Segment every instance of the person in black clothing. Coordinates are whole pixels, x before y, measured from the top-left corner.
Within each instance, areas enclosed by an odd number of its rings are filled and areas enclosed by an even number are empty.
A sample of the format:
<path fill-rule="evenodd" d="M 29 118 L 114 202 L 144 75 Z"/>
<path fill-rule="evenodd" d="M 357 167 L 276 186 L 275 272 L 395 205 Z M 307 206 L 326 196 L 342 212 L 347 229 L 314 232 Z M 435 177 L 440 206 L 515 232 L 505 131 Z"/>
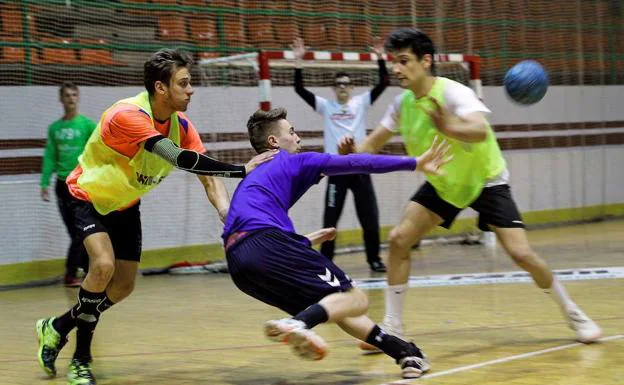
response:
<path fill-rule="evenodd" d="M 336 100 L 329 100 L 316 95 L 304 88 L 302 62 L 306 50 L 303 39 L 296 38 L 292 46 L 295 58 L 295 92 L 324 118 L 324 148 L 326 153 L 338 154 L 338 140 L 345 135 L 353 136 L 357 143 L 366 137 L 366 111 L 378 98 L 389 84 L 389 77 L 383 56 L 383 44 L 378 41 L 372 49 L 378 58 L 379 72 L 379 82 L 372 90 L 352 97 L 353 86 L 349 75 L 343 71 L 336 74 L 333 89 L 336 95 Z M 379 256 L 380 245 L 379 230 L 379 216 L 375 193 L 370 175 L 357 174 L 328 177 L 323 225 L 324 228 L 336 226 L 341 214 L 348 189 L 353 191 L 357 215 L 363 230 L 367 261 L 372 271 L 385 272 L 386 268 Z M 331 260 L 334 256 L 335 240 L 323 242 L 320 252 Z"/>

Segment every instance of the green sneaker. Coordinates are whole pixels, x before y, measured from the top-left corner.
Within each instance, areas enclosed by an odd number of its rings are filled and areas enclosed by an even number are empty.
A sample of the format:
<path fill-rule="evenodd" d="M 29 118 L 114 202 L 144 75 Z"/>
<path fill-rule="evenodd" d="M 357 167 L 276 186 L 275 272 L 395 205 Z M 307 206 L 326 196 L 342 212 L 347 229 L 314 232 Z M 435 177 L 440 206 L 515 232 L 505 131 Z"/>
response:
<path fill-rule="evenodd" d="M 91 371 L 91 366 L 89 362 L 84 362 L 80 360 L 76 359 L 72 359 L 69 366 L 68 377 L 67 385 L 95 385 L 96 383 L 95 379 Z"/>
<path fill-rule="evenodd" d="M 36 329 L 39 345 L 37 358 L 40 366 L 49 377 L 55 377 L 56 375 L 55 361 L 60 351 L 67 341 L 67 339 L 62 337 L 53 327 L 52 323 L 55 318 L 39 319 L 36 324 Z"/>

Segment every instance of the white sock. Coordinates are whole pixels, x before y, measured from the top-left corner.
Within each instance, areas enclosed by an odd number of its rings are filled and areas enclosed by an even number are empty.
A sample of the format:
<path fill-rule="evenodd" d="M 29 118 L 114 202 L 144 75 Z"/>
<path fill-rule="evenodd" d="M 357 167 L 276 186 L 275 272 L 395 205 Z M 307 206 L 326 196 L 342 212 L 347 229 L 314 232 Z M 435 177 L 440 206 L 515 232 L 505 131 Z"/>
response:
<path fill-rule="evenodd" d="M 568 310 L 570 307 L 575 306 L 574 302 L 572 301 L 564 287 L 557 278 L 553 276 L 552 284 L 550 289 L 545 289 L 545 291 L 551 295 L 560 306 L 564 310 Z"/>
<path fill-rule="evenodd" d="M 407 283 L 404 284 L 387 286 L 385 298 L 385 313 L 384 322 L 395 328 L 401 328 L 405 295 L 409 286 Z"/>

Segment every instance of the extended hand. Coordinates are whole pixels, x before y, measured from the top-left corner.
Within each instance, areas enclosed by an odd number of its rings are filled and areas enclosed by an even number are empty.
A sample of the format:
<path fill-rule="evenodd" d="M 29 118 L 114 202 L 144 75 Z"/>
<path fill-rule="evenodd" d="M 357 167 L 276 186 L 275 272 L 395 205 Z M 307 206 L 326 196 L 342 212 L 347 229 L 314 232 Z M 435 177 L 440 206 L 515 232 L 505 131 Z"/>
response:
<path fill-rule="evenodd" d="M 450 147 L 445 141 L 438 142 L 438 137 L 436 136 L 430 148 L 417 159 L 417 165 L 416 170 L 428 174 L 439 176 L 444 174 L 443 170 L 441 170 L 441 167 L 452 159 L 452 155 L 446 156 Z"/>
<path fill-rule="evenodd" d="M 342 155 L 346 155 L 348 154 L 355 153 L 356 151 L 356 147 L 354 139 L 351 135 L 345 135 L 339 139 L 337 146 L 338 146 L 338 153 Z"/>
<path fill-rule="evenodd" d="M 384 49 L 384 43 L 382 39 L 378 36 L 377 36 L 373 38 L 373 43 L 370 47 L 371 50 L 377 55 L 377 59 L 383 59 Z"/>
<path fill-rule="evenodd" d="M 293 42 L 290 46 L 292 50 L 296 60 L 302 60 L 304 56 L 306 51 L 306 47 L 303 39 L 298 37 L 293 40 Z"/>
<path fill-rule="evenodd" d="M 254 170 L 258 166 L 273 159 L 273 158 L 278 152 L 278 150 L 269 150 L 253 157 L 245 166 L 246 174 L 248 174 Z"/>
<path fill-rule="evenodd" d="M 316 231 L 312 233 L 306 234 L 305 237 L 309 239 L 313 246 L 314 245 L 318 244 L 335 239 L 337 233 L 336 228 L 332 227 L 330 228 L 324 228 Z"/>

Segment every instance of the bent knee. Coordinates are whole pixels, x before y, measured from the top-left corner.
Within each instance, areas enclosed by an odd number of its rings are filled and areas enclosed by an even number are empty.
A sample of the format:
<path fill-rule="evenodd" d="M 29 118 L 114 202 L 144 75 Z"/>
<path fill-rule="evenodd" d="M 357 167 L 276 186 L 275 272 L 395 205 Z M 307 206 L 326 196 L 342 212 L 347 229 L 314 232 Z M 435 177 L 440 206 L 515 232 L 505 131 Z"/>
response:
<path fill-rule="evenodd" d="M 355 307 L 356 307 L 363 313 L 364 313 L 368 310 L 369 302 L 368 297 L 364 291 L 356 287 L 355 286 L 352 290 L 352 294 Z"/>
<path fill-rule="evenodd" d="M 115 269 L 115 263 L 111 260 L 97 260 L 89 265 L 89 272 L 88 274 L 98 281 L 105 282 L 109 282 L 113 276 Z"/>
<path fill-rule="evenodd" d="M 415 239 L 407 234 L 398 227 L 394 227 L 390 232 L 388 237 L 388 241 L 392 247 L 404 249 L 408 249 L 414 245 L 418 240 L 417 238 Z"/>

